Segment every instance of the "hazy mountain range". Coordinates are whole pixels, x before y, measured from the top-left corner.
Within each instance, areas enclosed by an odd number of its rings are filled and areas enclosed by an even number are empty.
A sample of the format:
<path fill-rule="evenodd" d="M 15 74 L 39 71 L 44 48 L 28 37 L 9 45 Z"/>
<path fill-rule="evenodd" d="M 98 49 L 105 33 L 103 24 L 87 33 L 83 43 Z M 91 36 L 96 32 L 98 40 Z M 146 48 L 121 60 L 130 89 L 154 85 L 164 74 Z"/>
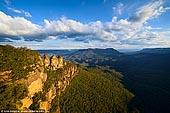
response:
<path fill-rule="evenodd" d="M 170 96 L 169 98 L 170 92 L 170 72 L 169 68 L 170 60 L 170 48 L 148 48 L 137 51 L 131 51 L 123 53 L 111 48 L 107 48 L 109 49 L 92 49 L 70 50 L 38 50 L 38 52 L 42 53 L 61 54 L 66 58 L 64 59 L 69 60 L 74 61 L 78 63 L 82 63 L 87 66 L 89 67 L 102 66 L 108 66 L 112 69 L 115 69 L 120 72 L 123 73 L 124 76 L 122 80 L 125 85 L 135 96 L 130 105 L 130 107 L 136 107 L 143 113 L 161 113 L 159 112 L 168 113 L 169 110 L 170 112 L 169 104 L 170 106 Z"/>

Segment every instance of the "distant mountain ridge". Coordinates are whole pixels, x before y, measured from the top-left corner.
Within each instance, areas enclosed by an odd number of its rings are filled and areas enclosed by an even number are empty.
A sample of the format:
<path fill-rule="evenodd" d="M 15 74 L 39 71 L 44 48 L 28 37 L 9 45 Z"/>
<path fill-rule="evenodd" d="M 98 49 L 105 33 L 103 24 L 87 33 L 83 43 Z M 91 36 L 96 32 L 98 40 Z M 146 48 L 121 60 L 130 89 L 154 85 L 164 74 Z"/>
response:
<path fill-rule="evenodd" d="M 94 54 L 103 56 L 112 57 L 116 55 L 117 56 L 123 55 L 124 53 L 127 54 L 129 53 L 130 54 L 148 53 L 163 54 L 170 54 L 170 48 L 145 48 L 140 50 L 138 49 L 120 49 L 116 50 L 118 49 L 108 48 L 104 49 L 98 48 L 89 48 L 87 49 L 70 49 L 72 50 L 66 49 L 60 50 L 56 49 L 50 50 L 35 50 L 37 51 L 41 54 L 49 53 L 47 54 L 51 55 L 53 54 L 57 55 L 61 55 L 65 56 L 70 55 L 77 54 L 81 52 L 81 53 L 86 52 L 86 53 L 89 52 L 89 53 L 91 52 L 92 53 L 93 51 Z"/>
<path fill-rule="evenodd" d="M 37 51 L 41 54 L 47 53 L 50 54 L 60 54 L 64 55 L 74 53 L 80 51 L 80 52 L 87 51 L 85 52 L 90 51 L 94 51 L 94 52 L 99 54 L 100 53 L 102 55 L 101 51 L 102 52 L 104 53 L 102 54 L 108 54 L 109 51 L 110 53 L 114 54 L 112 53 L 119 54 L 121 53 L 117 50 L 112 48 L 109 48 L 104 49 L 96 48 L 92 49 L 94 48 L 89 48 L 87 49 L 70 49 L 72 50 L 66 49 L 60 50 L 56 49 L 50 50 L 52 49 L 46 50 L 35 50 Z"/>
<path fill-rule="evenodd" d="M 170 48 L 145 48 L 141 50 L 136 53 L 151 53 L 164 54 L 170 54 Z"/>
<path fill-rule="evenodd" d="M 117 56 L 121 54 L 123 54 L 118 51 L 112 48 L 101 49 L 95 48 L 97 49 L 81 49 L 73 53 L 73 54 L 77 54 L 81 52 L 82 53 L 86 52 L 87 53 L 91 53 L 102 56 Z"/>
<path fill-rule="evenodd" d="M 59 50 L 55 49 L 57 50 L 34 50 L 40 53 L 41 55 L 46 54 L 53 55 L 51 54 L 60 55 L 66 55 L 76 52 L 74 51 L 78 51 L 76 49 L 70 50 L 64 49 L 66 50 Z"/>

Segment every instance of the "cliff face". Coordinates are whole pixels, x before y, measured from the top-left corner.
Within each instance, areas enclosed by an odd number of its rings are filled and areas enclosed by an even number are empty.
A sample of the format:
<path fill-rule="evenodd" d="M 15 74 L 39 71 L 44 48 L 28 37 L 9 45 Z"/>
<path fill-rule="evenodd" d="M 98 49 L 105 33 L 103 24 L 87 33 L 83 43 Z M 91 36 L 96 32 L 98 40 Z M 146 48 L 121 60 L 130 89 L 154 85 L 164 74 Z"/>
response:
<path fill-rule="evenodd" d="M 43 110 L 49 111 L 51 107 L 54 107 L 50 104 L 54 103 L 55 102 L 59 105 L 55 107 L 57 108 L 52 108 L 59 112 L 60 111 L 59 104 L 60 100 L 59 100 L 61 92 L 63 92 L 65 89 L 69 84 L 73 77 L 74 77 L 77 70 L 77 66 L 74 63 L 70 62 L 64 62 L 63 58 L 62 56 L 58 56 L 52 55 L 50 59 L 49 58 L 47 54 L 45 54 L 44 57 L 44 63 L 45 69 L 50 73 L 55 75 L 52 77 L 56 76 L 57 80 L 53 82 L 52 83 L 48 89 L 45 95 L 46 100 L 44 101 L 40 101 L 40 109 L 45 109 Z M 51 75 L 49 75 L 49 78 L 50 78 Z M 54 99 L 56 100 L 54 102 L 53 101 Z M 49 80 L 51 79 L 47 79 Z M 46 82 L 48 82 L 47 80 Z M 56 74 L 57 73 L 59 74 Z M 48 78 L 48 75 L 47 76 Z"/>
<path fill-rule="evenodd" d="M 19 109 L 29 109 L 34 103 L 34 102 L 33 98 L 37 98 L 35 97 L 34 97 L 36 93 L 40 93 L 41 92 L 44 96 L 45 94 L 45 98 L 44 100 L 40 99 L 38 101 L 38 105 L 39 103 L 38 109 L 42 109 L 46 111 L 51 111 L 49 110 L 53 107 L 52 104 L 53 100 L 58 103 L 58 106 L 54 106 L 57 107 L 52 109 L 56 109 L 57 112 L 60 112 L 59 104 L 60 100 L 60 96 L 61 92 L 65 90 L 65 89 L 69 84 L 72 78 L 74 77 L 77 70 L 77 69 L 76 65 L 70 62 L 64 62 L 62 56 L 58 56 L 52 55 L 50 59 L 47 54 L 45 54 L 43 59 L 40 58 L 39 64 L 35 65 L 38 67 L 34 71 L 29 73 L 28 75 L 28 79 L 21 80 L 28 85 L 28 96 L 21 100 L 23 104 Z M 53 79 L 53 77 L 55 77 L 59 80 L 55 81 L 51 81 L 53 82 L 48 86 L 50 88 L 43 88 L 47 85 L 45 84 L 49 84 L 47 80 Z M 52 77 L 49 73 L 54 74 Z M 43 90 L 48 90 L 46 91 Z M 45 83 L 46 82 L 48 83 Z"/>
<path fill-rule="evenodd" d="M 15 106 L 13 108 L 16 108 L 21 110 L 26 109 L 34 110 L 35 109 L 43 109 L 46 111 L 51 111 L 52 108 L 54 113 L 55 111 L 60 112 L 59 104 L 60 100 L 60 96 L 61 92 L 65 90 L 65 89 L 69 84 L 72 79 L 75 75 L 77 68 L 75 64 L 70 62 L 64 62 L 63 58 L 64 57 L 60 56 L 53 55 L 49 58 L 48 54 L 45 54 L 43 58 L 39 55 L 36 56 L 38 62 L 30 64 L 26 66 L 23 66 L 23 68 L 18 74 L 22 73 L 22 71 L 28 68 L 31 70 L 27 73 L 26 77 L 22 77 L 15 79 L 11 78 L 15 75 L 12 72 L 16 70 L 0 70 L 0 77 L 1 85 L 0 83 L 1 88 L 5 88 L 10 84 L 22 84 L 27 87 L 26 88 L 27 94 L 26 92 L 22 98 L 20 95 L 20 99 L 16 99 L 16 101 L 11 101 L 14 103 L 10 104 Z M 1 106 L 0 105 L 0 109 L 6 109 L 5 107 Z M 23 62 L 21 61 L 24 65 L 24 60 Z M 57 105 L 54 104 L 57 103 Z M 8 108 L 11 109 L 13 109 L 12 108 Z M 11 92 L 14 93 L 16 92 Z M 6 95 L 8 94 L 3 94 Z"/>

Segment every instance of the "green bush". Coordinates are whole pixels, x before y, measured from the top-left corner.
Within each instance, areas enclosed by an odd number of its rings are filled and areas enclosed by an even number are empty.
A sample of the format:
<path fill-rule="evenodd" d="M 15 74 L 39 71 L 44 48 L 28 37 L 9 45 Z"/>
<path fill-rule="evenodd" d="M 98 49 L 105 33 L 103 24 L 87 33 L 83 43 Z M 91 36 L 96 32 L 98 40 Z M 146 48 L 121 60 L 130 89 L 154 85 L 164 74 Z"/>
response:
<path fill-rule="evenodd" d="M 0 109 L 5 109 L 9 110 L 12 109 L 16 109 L 16 102 L 22 99 L 27 96 L 28 92 L 27 86 L 23 84 L 14 84 L 16 83 L 0 87 Z"/>

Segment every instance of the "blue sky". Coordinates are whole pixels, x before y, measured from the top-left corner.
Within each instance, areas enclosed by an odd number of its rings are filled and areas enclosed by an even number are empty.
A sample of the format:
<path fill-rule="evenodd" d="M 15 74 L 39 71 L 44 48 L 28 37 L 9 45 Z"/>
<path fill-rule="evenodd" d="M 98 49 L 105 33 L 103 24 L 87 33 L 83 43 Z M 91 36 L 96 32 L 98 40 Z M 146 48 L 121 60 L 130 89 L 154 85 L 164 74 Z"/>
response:
<path fill-rule="evenodd" d="M 67 49 L 90 48 L 104 48 L 129 49 L 138 49 L 156 47 L 170 47 L 170 1 L 168 0 L 102 0 L 19 0 L 0 0 L 0 44 L 2 45 L 9 44 L 18 47 L 27 47 L 33 49 Z"/>

